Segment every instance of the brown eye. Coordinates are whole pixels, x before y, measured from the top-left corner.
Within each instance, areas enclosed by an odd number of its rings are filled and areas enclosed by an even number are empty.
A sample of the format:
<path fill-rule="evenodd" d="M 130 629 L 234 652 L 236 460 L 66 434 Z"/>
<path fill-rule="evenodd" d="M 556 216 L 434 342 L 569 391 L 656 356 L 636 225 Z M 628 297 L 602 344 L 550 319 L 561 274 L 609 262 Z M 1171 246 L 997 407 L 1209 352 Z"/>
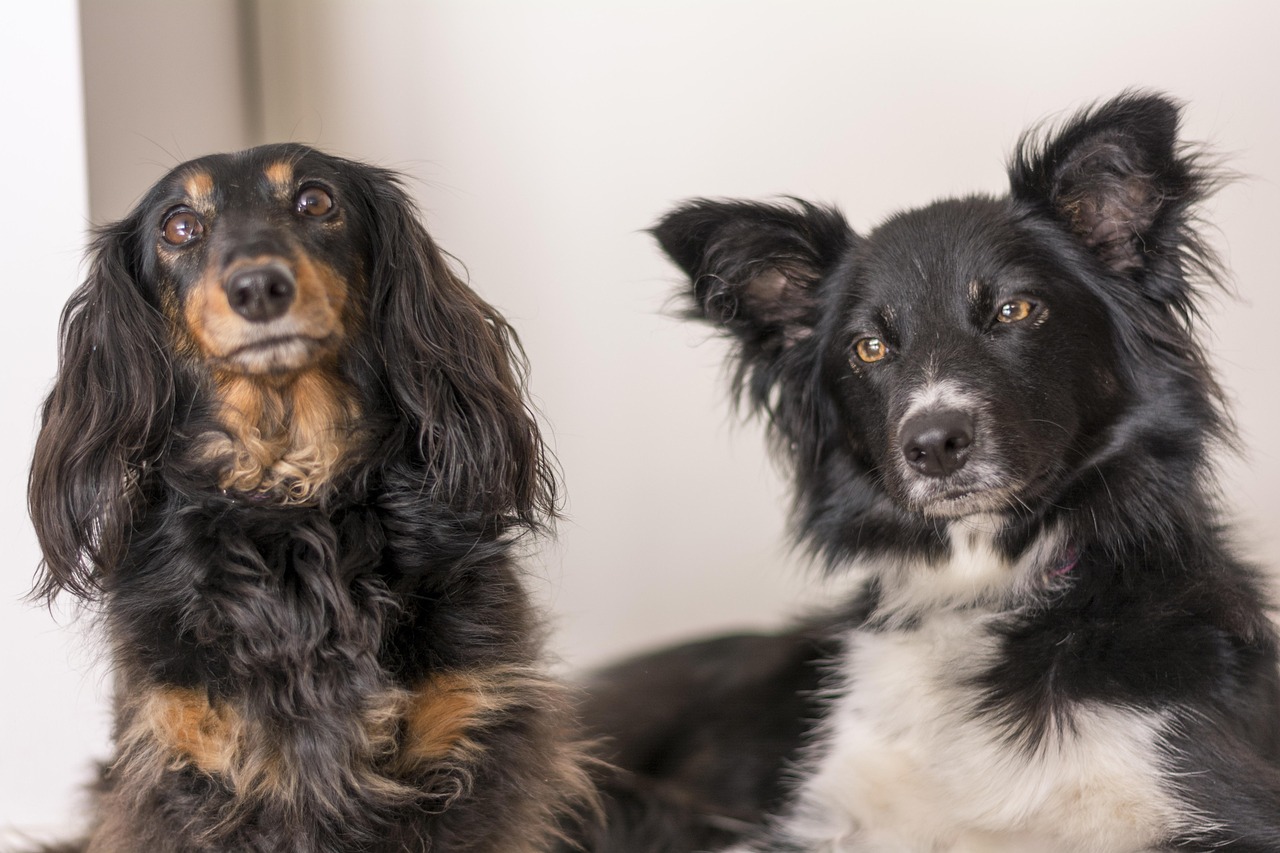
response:
<path fill-rule="evenodd" d="M 997 313 L 997 320 L 1002 323 L 1015 323 L 1026 319 L 1032 314 L 1036 307 L 1034 303 L 1024 299 L 1015 299 L 1000 306 Z"/>
<path fill-rule="evenodd" d="M 318 186 L 310 186 L 302 189 L 295 200 L 296 210 L 301 215 L 313 217 L 323 217 L 329 214 L 334 208 L 334 202 L 331 195 L 324 189 Z"/>
<path fill-rule="evenodd" d="M 867 363 L 876 363 L 887 356 L 887 347 L 881 339 L 873 337 L 858 339 L 854 348 L 857 358 L 861 361 Z"/>
<path fill-rule="evenodd" d="M 179 209 L 170 214 L 164 221 L 162 228 L 162 238 L 169 244 L 175 246 L 183 245 L 198 239 L 203 235 L 204 227 L 200 219 L 193 211 L 185 209 Z"/>

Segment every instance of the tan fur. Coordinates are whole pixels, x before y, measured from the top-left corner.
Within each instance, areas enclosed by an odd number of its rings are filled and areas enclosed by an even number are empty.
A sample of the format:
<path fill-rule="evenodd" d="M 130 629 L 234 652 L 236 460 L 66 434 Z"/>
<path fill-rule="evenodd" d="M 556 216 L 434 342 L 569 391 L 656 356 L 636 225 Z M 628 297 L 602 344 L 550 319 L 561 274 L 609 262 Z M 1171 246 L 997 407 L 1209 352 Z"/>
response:
<path fill-rule="evenodd" d="M 263 325 L 252 323 L 236 313 L 230 305 L 224 287 L 225 280 L 244 267 L 265 262 L 287 260 L 295 276 L 296 290 L 294 300 L 285 317 L 270 324 L 269 336 L 278 337 L 283 333 L 336 342 L 346 332 L 345 311 L 348 301 L 348 283 L 328 266 L 303 256 L 291 259 L 269 257 L 246 259 L 222 271 L 206 273 L 187 296 L 182 316 L 187 331 L 205 356 L 221 360 L 233 357 L 237 349 L 253 343 L 263 331 Z"/>
<path fill-rule="evenodd" d="M 541 683 L 537 676 L 518 668 L 503 668 L 485 671 L 460 671 L 439 673 L 418 687 L 409 697 L 404 714 L 405 728 L 404 742 L 397 760 L 403 764 L 418 764 L 436 761 L 452 755 L 466 755 L 479 747 L 467 737 L 468 732 L 499 716 L 530 693 L 530 688 Z"/>
<path fill-rule="evenodd" d="M 287 801 L 294 799 L 304 783 L 289 756 L 292 741 L 306 736 L 303 730 L 292 730 L 286 738 L 264 725 L 250 721 L 230 703 L 212 703 L 202 691 L 178 688 L 152 688 L 131 706 L 130 723 L 120 738 L 122 760 L 137 768 L 149 765 L 152 772 L 192 767 L 206 774 L 223 778 L 243 801 L 271 798 Z M 403 700 L 400 691 L 391 691 L 371 703 L 356 721 L 356 766 L 344 769 L 367 788 L 381 788 L 385 793 L 408 791 L 374 769 L 394 753 Z"/>
<path fill-rule="evenodd" d="M 366 789 L 376 788 L 386 795 L 412 797 L 416 791 L 395 777 L 429 766 L 463 767 L 483 750 L 473 735 L 522 708 L 544 710 L 547 702 L 558 703 L 561 689 L 543 676 L 522 667 L 504 667 L 487 670 L 438 673 L 414 690 L 389 689 L 371 698 L 356 719 L 351 766 L 340 769 Z M 149 768 L 147 775 L 187 767 L 224 779 L 244 802 L 264 797 L 291 800 L 304 783 L 289 756 L 292 741 L 306 738 L 305 730 L 295 729 L 284 735 L 250 719 L 230 702 L 212 702 L 203 690 L 153 686 L 125 705 L 126 726 L 120 737 L 120 760 L 136 772 Z M 587 798 L 592 786 L 583 770 L 580 746 L 571 743 L 554 755 L 546 772 Z"/>
<path fill-rule="evenodd" d="M 139 745 L 149 741 L 161 746 L 170 758 L 169 765 L 176 768 L 190 764 L 209 774 L 221 774 L 230 771 L 243 727 L 242 720 L 228 707 L 213 708 L 205 693 L 194 689 L 164 688 L 148 692 L 137 706 L 131 725 L 122 738 L 122 743 L 127 746 Z"/>
<path fill-rule="evenodd" d="M 281 161 L 269 165 L 264 171 L 265 175 L 279 193 L 286 194 L 292 191 L 294 170 L 292 164 L 286 161 Z"/>
<path fill-rule="evenodd" d="M 221 466 L 220 488 L 249 493 L 277 493 L 288 502 L 304 502 L 318 495 L 342 467 L 358 437 L 358 411 L 353 395 L 331 370 L 313 369 L 282 385 L 243 375 L 219 373 L 215 379 L 215 391 L 221 403 L 218 418 L 225 431 L 205 435 L 202 455 Z"/>
<path fill-rule="evenodd" d="M 186 177 L 183 184 L 183 188 L 187 196 L 188 201 L 192 207 L 201 210 L 207 210 L 213 206 L 213 200 L 214 182 L 212 176 L 205 172 L 193 172 Z"/>
<path fill-rule="evenodd" d="M 219 487 L 246 493 L 271 493 L 292 504 L 312 500 L 342 467 L 357 439 L 359 414 L 353 393 L 336 373 L 332 352 L 347 331 L 348 285 L 333 269 L 303 256 L 291 262 L 297 285 L 295 300 L 281 322 L 289 332 L 327 343 L 318 347 L 314 358 L 296 369 L 263 373 L 245 372 L 228 356 L 253 339 L 261 324 L 252 324 L 231 310 L 222 281 L 241 267 L 237 265 L 219 275 L 207 275 L 191 289 L 180 312 L 165 306 L 174 324 L 179 350 L 213 364 L 212 391 L 219 403 L 217 416 L 223 430 L 204 435 L 197 454 L 220 468 Z"/>
<path fill-rule="evenodd" d="M 403 773 L 415 767 L 448 764 L 459 766 L 477 758 L 483 747 L 474 736 L 484 728 L 518 715 L 526 721 L 536 717 L 553 727 L 530 733 L 530 737 L 558 745 L 547 754 L 541 778 L 576 810 L 601 814 L 597 789 L 586 769 L 591 763 L 585 743 L 571 739 L 563 727 L 569 719 L 563 714 L 567 696 L 563 687 L 533 669 L 511 666 L 482 670 L 441 672 L 433 676 L 407 696 L 401 746 L 394 765 Z M 555 829 L 563 804 L 536 797 L 526 797 L 509 803 L 508 807 L 523 812 L 522 824 L 549 828 L 551 835 L 570 842 Z M 547 849 L 547 838 L 537 835 L 509 839 L 508 853 L 538 853 Z"/>

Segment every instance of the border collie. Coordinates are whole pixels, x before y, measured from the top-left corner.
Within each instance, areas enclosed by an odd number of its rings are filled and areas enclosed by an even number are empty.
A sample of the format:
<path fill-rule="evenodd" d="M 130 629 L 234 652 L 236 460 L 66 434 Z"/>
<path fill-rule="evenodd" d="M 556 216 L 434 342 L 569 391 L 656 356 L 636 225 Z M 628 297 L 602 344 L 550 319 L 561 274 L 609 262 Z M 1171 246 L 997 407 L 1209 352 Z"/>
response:
<path fill-rule="evenodd" d="M 778 453 L 795 477 L 794 535 L 832 571 L 860 571 L 859 593 L 836 613 L 781 636 L 727 638 L 632 662 L 599 677 L 589 714 L 597 731 L 611 735 L 624 784 L 679 807 L 632 817 L 632 823 L 665 826 L 632 849 L 697 848 L 737 838 L 739 851 L 1001 851 L 1035 853 L 1177 850 L 1280 851 L 1280 681 L 1261 575 L 1239 557 L 1215 496 L 1210 452 L 1232 432 L 1207 354 L 1194 333 L 1199 287 L 1217 284 L 1220 268 L 1196 230 L 1196 210 L 1215 182 L 1203 156 L 1178 140 L 1179 107 L 1161 95 L 1127 93 L 1021 139 L 1009 169 L 1009 194 L 948 199 L 894 215 L 866 234 L 855 233 L 836 209 L 807 202 L 689 200 L 661 219 L 652 234 L 691 281 L 692 312 L 734 340 L 735 390 L 767 422 Z"/>

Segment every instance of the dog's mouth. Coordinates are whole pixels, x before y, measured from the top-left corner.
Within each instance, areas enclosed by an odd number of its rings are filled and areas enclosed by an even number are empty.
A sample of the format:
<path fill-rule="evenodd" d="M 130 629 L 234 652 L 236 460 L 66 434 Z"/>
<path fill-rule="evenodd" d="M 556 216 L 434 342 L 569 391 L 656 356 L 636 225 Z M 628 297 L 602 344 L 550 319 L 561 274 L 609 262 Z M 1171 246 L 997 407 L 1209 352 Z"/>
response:
<path fill-rule="evenodd" d="M 309 369 L 339 348 L 344 337 L 344 308 L 346 304 L 346 280 L 329 267 L 304 257 L 291 260 L 273 257 L 238 264 L 228 270 L 206 276 L 190 291 L 183 309 L 185 324 L 205 358 L 220 370 L 237 374 L 266 377 L 287 375 Z"/>
<path fill-rule="evenodd" d="M 1036 468 L 1023 476 L 1015 476 L 1003 469 L 986 470 L 981 477 L 971 478 L 967 481 L 942 481 L 930 482 L 922 479 L 908 478 L 904 484 L 903 503 L 907 509 L 929 517 L 942 518 L 956 518 L 980 514 L 1002 514 L 1020 510 L 1026 510 L 1044 500 L 1058 481 L 1052 468 Z"/>
<path fill-rule="evenodd" d="M 301 334 L 277 334 L 241 344 L 231 349 L 222 356 L 221 360 L 225 367 L 248 374 L 278 374 L 296 371 L 310 366 L 332 347 L 332 335 L 320 337 Z"/>
<path fill-rule="evenodd" d="M 1004 512 L 1016 504 L 1018 491 L 1015 487 L 1005 486 L 952 489 L 923 499 L 912 500 L 913 509 L 927 516 L 943 518 L 955 518 L 978 514 L 987 514 Z"/>
<path fill-rule="evenodd" d="M 883 461 L 891 468 L 885 483 L 898 504 L 909 511 L 929 517 L 950 519 L 981 514 L 1006 514 L 1027 506 L 1043 489 L 1057 445 L 1025 435 L 996 414 L 996 410 L 984 396 L 956 383 L 942 383 L 920 392 L 899 422 Z"/>

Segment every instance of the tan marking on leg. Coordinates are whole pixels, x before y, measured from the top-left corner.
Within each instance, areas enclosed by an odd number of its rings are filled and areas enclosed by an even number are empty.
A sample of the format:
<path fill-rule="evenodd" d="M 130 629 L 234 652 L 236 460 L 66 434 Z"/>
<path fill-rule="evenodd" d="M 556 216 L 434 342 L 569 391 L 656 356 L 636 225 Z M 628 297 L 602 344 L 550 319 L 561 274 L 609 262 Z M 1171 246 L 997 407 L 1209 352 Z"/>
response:
<path fill-rule="evenodd" d="M 408 765 L 434 762 L 453 757 L 463 757 L 482 749 L 470 736 L 521 705 L 535 704 L 551 684 L 543 675 L 522 667 L 501 667 L 493 669 L 470 671 L 447 671 L 434 674 L 409 695 L 404 715 L 404 739 L 399 758 L 399 764 Z"/>
<path fill-rule="evenodd" d="M 467 733 L 495 710 L 495 697 L 486 688 L 483 676 L 466 673 L 441 673 L 430 679 L 413 692 L 405 712 L 405 740 L 401 752 L 401 763 L 409 765 L 439 761 L 456 752 L 465 753 L 477 748 L 468 737 Z"/>
<path fill-rule="evenodd" d="M 160 748 L 168 757 L 168 766 L 173 767 L 191 765 L 210 775 L 225 774 L 232 768 L 243 731 L 243 722 L 233 710 L 226 706 L 214 707 L 202 691 L 184 688 L 158 688 L 148 692 L 136 706 L 129 726 L 121 738 L 122 746 L 135 749 Z"/>
<path fill-rule="evenodd" d="M 483 730 L 516 717 L 527 727 L 525 746 L 542 757 L 537 777 L 525 780 L 524 795 L 503 804 L 510 814 L 519 814 L 518 825 L 528 828 L 526 836 L 512 842 L 511 853 L 530 853 L 555 847 L 551 840 L 569 841 L 562 833 L 566 814 L 601 816 L 597 790 L 586 768 L 594 763 L 587 753 L 587 744 L 576 739 L 566 688 L 534 668 L 511 666 L 481 670 L 441 672 L 432 676 L 408 696 L 403 743 L 395 769 L 408 773 L 418 766 L 451 765 L 460 773 L 469 774 L 468 763 L 478 758 L 483 748 Z"/>

